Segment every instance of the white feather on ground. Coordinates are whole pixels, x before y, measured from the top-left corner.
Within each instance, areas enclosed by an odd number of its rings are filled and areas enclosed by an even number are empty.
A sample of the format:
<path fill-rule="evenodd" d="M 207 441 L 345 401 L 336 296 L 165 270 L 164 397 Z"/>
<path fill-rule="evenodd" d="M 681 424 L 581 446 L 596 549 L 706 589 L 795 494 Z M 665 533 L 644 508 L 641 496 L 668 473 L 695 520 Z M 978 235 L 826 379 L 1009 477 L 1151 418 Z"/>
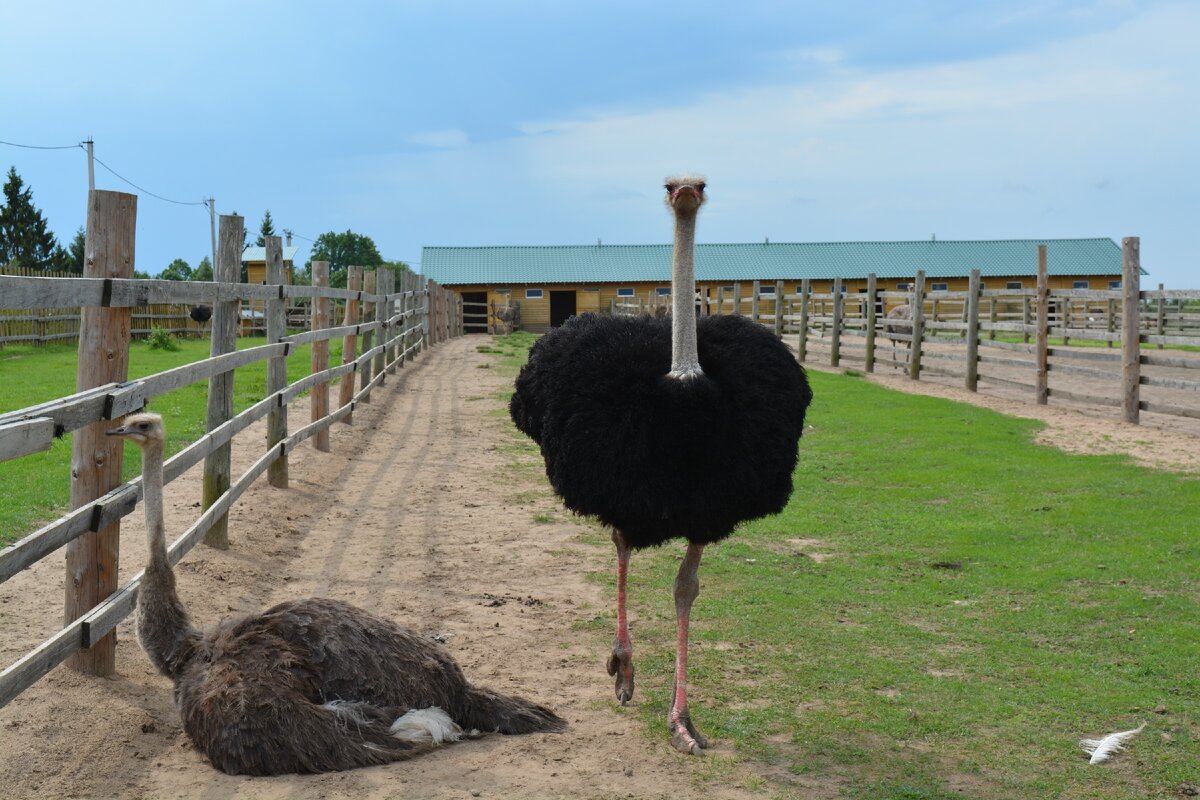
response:
<path fill-rule="evenodd" d="M 1089 763 L 1094 764 L 1102 763 L 1124 749 L 1126 743 L 1145 728 L 1146 723 L 1142 723 L 1138 728 L 1109 734 L 1100 739 L 1080 739 L 1080 745 L 1091 757 Z"/>
<path fill-rule="evenodd" d="M 439 707 L 430 707 L 425 709 L 411 710 L 394 721 L 390 728 L 390 732 L 395 738 L 412 742 L 426 741 L 438 746 L 446 741 L 455 742 L 459 740 L 463 730 Z"/>

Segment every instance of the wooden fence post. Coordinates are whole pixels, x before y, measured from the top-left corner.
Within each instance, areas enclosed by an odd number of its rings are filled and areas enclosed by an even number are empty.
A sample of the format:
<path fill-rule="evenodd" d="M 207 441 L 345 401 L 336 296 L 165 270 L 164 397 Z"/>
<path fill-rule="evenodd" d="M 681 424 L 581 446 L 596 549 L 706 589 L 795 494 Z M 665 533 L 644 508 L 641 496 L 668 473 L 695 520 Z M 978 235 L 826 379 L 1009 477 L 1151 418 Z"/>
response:
<path fill-rule="evenodd" d="M 841 278 L 835 278 L 832 289 L 833 297 L 831 352 L 831 366 L 835 367 L 839 366 L 840 358 L 840 344 L 844 303 L 841 290 L 843 285 Z"/>
<path fill-rule="evenodd" d="M 109 191 L 90 190 L 88 197 L 83 277 L 101 279 L 132 278 L 134 266 L 137 196 Z M 118 577 L 119 521 L 97 531 L 85 533 L 66 545 L 65 621 L 70 624 L 116 591 Z M 131 308 L 83 307 L 81 314 L 76 387 L 78 391 L 128 379 Z M 123 440 L 105 436 L 113 422 L 101 421 L 78 429 L 72 436 L 71 508 L 76 509 L 100 497 L 122 483 Z M 109 676 L 115 672 L 115 634 L 109 633 L 87 650 L 73 654 L 67 663 L 74 669 L 92 675 Z"/>
<path fill-rule="evenodd" d="M 415 299 L 417 303 L 418 316 L 421 320 L 419 352 L 427 348 L 429 343 L 430 327 L 429 281 L 424 275 L 419 278 Z"/>
<path fill-rule="evenodd" d="M 716 294 L 716 315 L 721 316 L 724 312 L 724 296 L 725 286 L 718 286 Z"/>
<path fill-rule="evenodd" d="M 797 350 L 798 360 L 802 363 L 806 360 L 807 352 L 808 323 L 809 313 L 809 303 L 811 292 L 811 280 L 806 278 L 802 280 L 801 289 L 799 323 L 799 334 Z"/>
<path fill-rule="evenodd" d="M 1027 326 L 1031 325 L 1033 321 L 1030 301 L 1028 296 L 1022 296 L 1023 314 L 1023 324 Z M 1023 333 L 1023 343 L 1028 344 L 1029 342 L 1029 333 L 1027 329 Z"/>
<path fill-rule="evenodd" d="M 393 321 L 398 312 L 395 296 L 397 292 L 397 273 L 389 269 L 387 273 L 387 291 L 389 298 L 387 302 L 387 317 L 389 321 L 387 327 L 387 339 L 386 360 L 388 364 L 387 370 L 389 374 L 395 374 L 397 366 L 397 344 L 398 328 L 397 323 Z"/>
<path fill-rule="evenodd" d="M 1122 244 L 1123 260 L 1122 288 L 1123 292 L 1122 313 L 1122 337 L 1123 413 L 1125 421 L 1135 424 L 1139 423 L 1140 405 L 1140 237 L 1125 237 Z"/>
<path fill-rule="evenodd" d="M 966 312 L 966 367 L 965 388 L 972 392 L 977 391 L 978 372 L 979 311 L 980 289 L 980 270 L 974 269 L 970 271 Z"/>
<path fill-rule="evenodd" d="M 1163 336 L 1165 332 L 1165 302 L 1163 294 L 1164 288 L 1164 284 L 1159 282 L 1158 287 L 1157 311 L 1156 330 L 1156 335 Z M 1156 348 L 1160 350 L 1164 348 L 1163 342 L 1157 343 Z"/>
<path fill-rule="evenodd" d="M 1037 251 L 1038 262 L 1036 306 L 1037 310 L 1036 335 L 1036 402 L 1041 405 L 1048 405 L 1048 380 L 1049 288 L 1046 244 L 1039 244 Z"/>
<path fill-rule="evenodd" d="M 315 423 L 329 414 L 329 385 L 326 380 L 313 387 L 310 404 L 310 419 Z M 315 331 L 331 327 L 331 299 L 327 297 L 313 297 L 311 329 Z M 313 342 L 311 353 L 311 371 L 315 373 L 329 369 L 329 340 Z M 319 288 L 329 288 L 329 261 L 313 261 L 311 265 L 312 275 L 312 286 Z M 327 452 L 331 451 L 329 428 L 324 428 L 316 433 L 313 438 L 314 446 L 318 451 Z"/>
<path fill-rule="evenodd" d="M 910 330 L 909 373 L 910 380 L 920 380 L 921 361 L 924 327 L 925 274 L 923 270 L 918 270 L 915 279 L 911 304 L 912 312 L 912 326 Z"/>
<path fill-rule="evenodd" d="M 376 290 L 378 297 L 375 308 L 376 312 L 376 320 L 380 326 L 377 339 L 377 345 L 380 349 L 378 354 L 374 358 L 373 375 L 380 377 L 379 386 L 385 385 L 386 379 L 386 346 L 388 341 L 387 324 L 388 317 L 387 284 L 387 276 L 391 271 L 385 268 L 379 268 L 376 272 Z"/>
<path fill-rule="evenodd" d="M 997 297 L 990 297 L 989 317 L 989 321 L 994 324 L 998 321 Z M 996 336 L 996 331 L 993 327 L 988 336 L 989 340 L 995 340 Z"/>
<path fill-rule="evenodd" d="M 877 317 L 877 277 L 875 273 L 869 273 L 867 278 L 866 309 L 866 325 L 865 358 L 864 371 L 873 373 L 875 362 L 875 353 Z"/>
<path fill-rule="evenodd" d="M 236 215 L 221 215 L 219 227 L 219 243 L 213 280 L 219 283 L 239 283 L 244 233 L 244 218 Z M 219 291 L 218 298 L 213 307 L 210 334 L 210 356 L 221 355 L 235 351 L 239 322 L 240 299 L 223 300 Z M 231 482 L 231 443 L 227 442 L 205 457 L 202 496 L 202 507 L 207 510 L 229 489 Z M 210 433 L 232 417 L 234 405 L 234 371 L 230 371 L 209 378 L 207 403 L 206 432 Z M 216 520 L 203 539 L 205 544 L 220 549 L 228 549 L 228 513 Z"/>
<path fill-rule="evenodd" d="M 755 324 L 759 324 L 760 308 L 761 282 L 757 280 L 752 281 L 751 314 L 752 319 Z"/>
<path fill-rule="evenodd" d="M 282 286 L 285 282 L 282 255 L 282 239 L 277 236 L 266 236 L 265 241 L 267 284 L 278 287 L 277 295 L 267 301 L 266 319 L 268 343 L 277 343 L 286 337 L 286 300 L 282 294 Z M 288 435 L 287 407 L 282 403 L 268 415 L 267 436 L 268 448 L 277 447 Z M 280 392 L 287 387 L 287 361 L 286 354 L 267 360 L 267 395 Z M 288 457 L 285 452 L 268 466 L 268 483 L 277 488 L 287 488 L 289 483 L 288 468 Z"/>
<path fill-rule="evenodd" d="M 778 280 L 775 285 L 775 308 L 774 331 L 776 338 L 782 340 L 784 328 L 784 318 L 788 305 L 784 295 L 785 292 L 784 281 Z"/>
<path fill-rule="evenodd" d="M 351 372 L 340 378 L 339 391 L 339 409 L 351 403 L 354 397 L 355 373 Z M 347 266 L 347 289 L 352 292 L 362 292 L 363 268 L 359 266 Z M 357 337 L 354 333 L 344 336 L 343 346 L 342 365 L 353 363 L 356 359 Z M 347 299 L 344 313 L 343 326 L 355 325 L 359 324 L 359 299 Z M 342 421 L 346 424 L 352 424 L 352 410 Z"/>
<path fill-rule="evenodd" d="M 363 286 L 364 298 L 362 319 L 364 324 L 369 324 L 373 321 L 377 321 L 377 304 L 375 300 L 377 285 L 377 270 L 364 271 Z M 361 397 L 362 402 L 367 403 L 371 402 L 369 385 L 372 379 L 374 358 L 363 359 L 360 369 L 360 391 L 366 390 Z M 373 330 L 365 330 L 362 337 L 362 350 L 363 356 L 373 348 L 375 339 Z"/>
<path fill-rule="evenodd" d="M 741 315 L 741 283 L 740 280 L 733 284 L 733 311 L 734 315 L 739 316 Z"/>

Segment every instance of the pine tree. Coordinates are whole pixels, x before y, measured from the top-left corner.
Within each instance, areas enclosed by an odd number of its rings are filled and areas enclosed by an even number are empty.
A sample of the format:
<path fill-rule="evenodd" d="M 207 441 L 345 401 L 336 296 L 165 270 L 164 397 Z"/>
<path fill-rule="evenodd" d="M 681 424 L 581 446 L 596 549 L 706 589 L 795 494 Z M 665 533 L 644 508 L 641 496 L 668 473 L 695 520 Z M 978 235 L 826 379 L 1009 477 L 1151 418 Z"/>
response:
<path fill-rule="evenodd" d="M 44 270 L 56 267 L 56 257 L 61 249 L 41 212 L 33 205 L 31 188 L 26 187 L 14 167 L 10 167 L 3 190 L 4 204 L 0 209 L 0 263 Z"/>
<path fill-rule="evenodd" d="M 266 210 L 260 226 L 260 230 L 256 245 L 260 247 L 265 246 L 265 237 L 276 235 L 270 211 Z"/>
<path fill-rule="evenodd" d="M 76 232 L 68 248 L 70 259 L 69 271 L 79 274 L 83 273 L 85 254 L 85 247 L 86 241 L 84 227 L 79 227 Z"/>

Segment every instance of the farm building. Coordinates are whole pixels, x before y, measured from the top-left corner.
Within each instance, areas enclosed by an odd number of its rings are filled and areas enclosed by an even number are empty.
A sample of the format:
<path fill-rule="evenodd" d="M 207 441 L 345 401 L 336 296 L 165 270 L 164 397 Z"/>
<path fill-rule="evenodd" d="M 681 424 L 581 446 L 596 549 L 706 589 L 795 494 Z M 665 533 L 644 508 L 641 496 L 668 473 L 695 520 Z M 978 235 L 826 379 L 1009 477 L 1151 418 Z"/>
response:
<path fill-rule="evenodd" d="M 243 249 L 242 264 L 246 271 L 247 283 L 258 284 L 266 284 L 266 260 L 265 247 L 251 247 Z M 261 332 L 265 330 L 265 303 L 261 301 L 250 301 L 242 304 L 240 313 L 241 317 L 241 336 L 250 335 L 256 331 Z M 282 247 L 284 274 L 284 283 L 291 285 L 294 279 L 294 260 L 299 248 L 291 245 L 289 236 L 289 243 Z"/>
<path fill-rule="evenodd" d="M 986 288 L 1035 288 L 1038 243 L 1047 244 L 1051 288 L 1106 289 L 1120 287 L 1121 249 L 1111 238 L 1086 239 L 800 243 L 697 244 L 696 257 L 697 289 L 702 299 L 749 297 L 756 280 L 765 299 L 773 296 L 778 281 L 783 281 L 785 294 L 797 293 L 800 281 L 811 279 L 813 292 L 830 292 L 834 278 L 841 278 L 848 293 L 865 292 L 867 275 L 875 273 L 880 290 L 906 290 L 918 270 L 925 271 L 928 290 L 965 291 L 970 270 L 979 269 Z M 593 245 L 573 246 L 424 247 L 421 270 L 429 278 L 458 292 L 466 303 L 520 304 L 521 328 L 542 332 L 577 313 L 610 311 L 616 303 L 630 302 L 654 305 L 655 299 L 670 295 L 672 245 Z M 466 316 L 469 331 L 484 332 L 483 320 Z"/>

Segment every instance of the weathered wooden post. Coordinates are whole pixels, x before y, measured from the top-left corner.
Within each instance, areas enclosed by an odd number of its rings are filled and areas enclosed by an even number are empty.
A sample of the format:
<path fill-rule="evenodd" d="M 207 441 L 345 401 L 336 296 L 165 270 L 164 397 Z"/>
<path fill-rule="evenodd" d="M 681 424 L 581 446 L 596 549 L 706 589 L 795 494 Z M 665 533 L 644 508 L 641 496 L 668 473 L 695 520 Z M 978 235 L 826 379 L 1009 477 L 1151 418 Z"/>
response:
<path fill-rule="evenodd" d="M 835 367 L 839 366 L 841 333 L 844 304 L 842 289 L 843 284 L 841 278 L 835 278 L 832 289 L 833 295 L 831 352 L 831 366 Z"/>
<path fill-rule="evenodd" d="M 1122 313 L 1122 334 L 1123 414 L 1125 421 L 1135 424 L 1139 422 L 1140 404 L 1140 237 L 1125 237 L 1122 244 L 1123 252 L 1123 264 L 1122 287 L 1123 292 Z"/>
<path fill-rule="evenodd" d="M 802 280 L 801 289 L 799 323 L 799 334 L 797 350 L 798 361 L 802 363 L 806 360 L 807 349 L 809 306 L 811 291 L 811 280 L 807 278 Z"/>
<path fill-rule="evenodd" d="M 132 278 L 134 265 L 137 197 L 131 194 L 91 190 L 88 199 L 83 277 L 101 279 Z M 66 545 L 65 622 L 71 623 L 114 593 L 118 587 L 119 521 L 97 531 L 85 533 Z M 81 391 L 113 382 L 124 382 L 128 376 L 129 344 L 132 312 L 129 308 L 82 307 L 78 346 L 76 390 Z M 105 433 L 114 423 L 102 420 L 79 429 L 72 435 L 71 508 L 78 508 L 93 501 L 122 483 L 123 440 L 107 437 Z M 115 672 L 115 636 L 111 632 L 87 650 L 73 654 L 68 661 L 71 667 L 86 674 L 106 676 Z"/>
<path fill-rule="evenodd" d="M 364 272 L 363 287 L 364 296 L 363 311 L 363 324 L 369 324 L 377 319 L 375 294 L 377 283 L 377 271 L 373 270 Z M 372 379 L 374 358 L 363 358 L 360 368 L 360 389 L 362 402 L 367 403 L 371 402 L 369 385 Z M 364 330 L 362 338 L 362 355 L 365 356 L 373 348 L 375 339 L 373 330 Z"/>
<path fill-rule="evenodd" d="M 787 305 L 784 295 L 785 289 L 783 280 L 777 280 L 775 286 L 775 308 L 774 331 L 776 338 L 782 340 L 784 328 L 784 318 Z"/>
<path fill-rule="evenodd" d="M 265 252 L 267 276 L 267 284 L 276 287 L 276 295 L 267 301 L 266 321 L 268 343 L 274 344 L 286 337 L 286 300 L 283 295 L 284 273 L 282 254 L 282 238 L 268 235 L 265 239 Z M 268 448 L 274 447 L 288 437 L 287 406 L 281 402 L 268 414 L 267 435 Z M 285 354 L 267 360 L 267 395 L 283 391 L 287 386 L 287 361 Z M 277 488 L 288 488 L 288 455 L 283 453 L 271 463 L 268 469 L 268 483 Z"/>
<path fill-rule="evenodd" d="M 1112 334 L 1115 330 L 1115 317 L 1116 313 L 1115 304 L 1115 300 L 1110 298 L 1106 304 L 1106 329 L 1107 333 Z M 1105 344 L 1110 350 L 1113 346 L 1113 342 L 1111 338 Z"/>
<path fill-rule="evenodd" d="M 1158 287 L 1156 333 L 1159 336 L 1163 336 L 1165 332 L 1165 311 L 1164 284 L 1159 282 Z M 1165 347 L 1161 341 L 1155 347 L 1160 350 Z"/>
<path fill-rule="evenodd" d="M 995 297 L 988 298 L 990 302 L 989 315 L 989 321 L 994 325 L 998 320 L 997 298 Z M 988 340 L 995 340 L 996 336 L 996 331 L 994 327 L 989 332 Z"/>
<path fill-rule="evenodd" d="M 212 309 L 210 353 L 213 357 L 235 351 L 238 331 L 240 300 L 236 297 L 229 298 L 229 292 L 221 285 L 238 283 L 244 242 L 244 218 L 236 215 L 221 215 L 219 227 L 219 243 L 213 280 L 218 284 L 217 297 Z M 231 443 L 227 442 L 205 457 L 202 496 L 202 507 L 208 509 L 229 489 L 231 482 Z M 206 431 L 210 433 L 232 417 L 234 404 L 234 370 L 229 370 L 209 378 L 207 404 Z M 228 513 L 216 520 L 204 537 L 205 544 L 220 549 L 228 549 Z"/>
<path fill-rule="evenodd" d="M 874 372 L 877 317 L 877 277 L 875 273 L 869 273 L 867 279 L 866 310 L 865 372 Z"/>
<path fill-rule="evenodd" d="M 740 280 L 733 284 L 733 311 L 734 315 L 739 316 L 741 315 L 741 283 Z"/>
<path fill-rule="evenodd" d="M 339 409 L 351 403 L 354 396 L 355 377 L 352 371 L 341 378 L 339 386 Z M 347 266 L 347 289 L 352 292 L 362 292 L 363 268 L 359 266 Z M 356 359 L 357 337 L 354 333 L 344 336 L 343 346 L 342 365 L 353 363 Z M 359 311 L 360 299 L 352 298 L 346 300 L 343 326 L 355 325 L 359 324 Z M 352 424 L 352 411 L 341 420 L 346 424 Z"/>
<path fill-rule="evenodd" d="M 1049 288 L 1046 244 L 1038 244 L 1038 258 L 1037 289 L 1036 300 L 1037 316 L 1036 329 L 1036 402 L 1041 405 L 1048 405 L 1048 382 Z"/>
<path fill-rule="evenodd" d="M 1060 309 L 1062 309 L 1063 347 L 1069 346 L 1069 336 L 1066 331 L 1071 328 L 1072 318 L 1072 299 L 1068 297 L 1060 301 Z"/>
<path fill-rule="evenodd" d="M 310 419 L 315 423 L 329 414 L 329 386 L 327 381 L 322 381 L 313 387 L 310 404 Z M 312 315 L 311 330 L 316 331 L 331 327 L 331 298 L 317 296 L 312 298 Z M 314 341 L 311 352 L 311 372 L 316 373 L 329 369 L 329 341 Z M 311 265 L 312 285 L 317 288 L 325 289 L 329 288 L 329 261 L 313 261 Z M 329 428 L 324 428 L 316 433 L 313 438 L 314 446 L 318 451 L 329 452 L 331 448 Z"/>
<path fill-rule="evenodd" d="M 724 286 L 718 286 L 716 293 L 716 315 L 721 316 L 724 312 Z"/>
<path fill-rule="evenodd" d="M 1028 327 L 1032 324 L 1033 320 L 1032 312 L 1029 297 L 1026 295 L 1022 297 L 1023 313 L 1023 324 Z M 1027 328 L 1023 333 L 1023 343 L 1028 344 L 1030 339 Z"/>
<path fill-rule="evenodd" d="M 425 276 L 421 276 L 417 287 L 418 315 L 421 320 L 421 331 L 419 352 L 429 347 L 430 327 L 430 314 L 431 310 L 430 301 L 430 282 Z"/>
<path fill-rule="evenodd" d="M 760 308 L 761 284 L 759 280 L 752 281 L 751 314 L 752 320 L 755 324 L 759 324 Z"/>
<path fill-rule="evenodd" d="M 388 374 L 395 374 L 397 366 L 398 327 L 395 318 L 398 314 L 397 293 L 397 273 L 392 270 L 387 270 L 387 291 L 388 295 L 387 310 L 387 343 L 386 360 L 388 364 Z M 402 278 L 404 273 L 400 273 Z"/>
<path fill-rule="evenodd" d="M 968 288 L 966 331 L 966 366 L 965 387 L 970 391 L 977 391 L 978 373 L 979 309 L 980 291 L 980 270 L 974 269 L 970 272 Z"/>
<path fill-rule="evenodd" d="M 920 380 L 921 361 L 924 327 L 925 274 L 923 270 L 918 270 L 916 274 L 913 291 L 912 306 L 912 326 L 910 330 L 909 377 L 913 380 Z"/>
<path fill-rule="evenodd" d="M 383 386 L 386 381 L 386 345 L 388 341 L 388 331 L 387 327 L 388 313 L 388 299 L 387 276 L 391 271 L 385 268 L 379 268 L 376 272 L 376 290 L 378 297 L 375 307 L 376 315 L 376 320 L 380 327 L 377 338 L 377 346 L 379 351 L 374 358 L 373 374 L 380 377 L 379 385 Z"/>

